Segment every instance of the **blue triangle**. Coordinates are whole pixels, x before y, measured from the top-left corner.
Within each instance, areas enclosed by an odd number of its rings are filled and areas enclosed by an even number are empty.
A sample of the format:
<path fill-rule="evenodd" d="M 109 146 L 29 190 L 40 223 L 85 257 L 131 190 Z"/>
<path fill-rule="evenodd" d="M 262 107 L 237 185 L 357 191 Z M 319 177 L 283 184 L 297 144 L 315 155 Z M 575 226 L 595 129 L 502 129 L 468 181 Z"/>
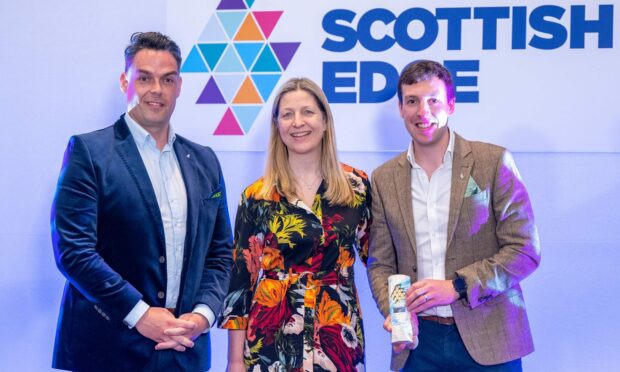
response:
<path fill-rule="evenodd" d="M 223 42 L 229 41 L 224 31 L 220 25 L 216 17 L 212 16 L 203 30 L 199 38 L 199 42 L 212 42 L 216 41 Z"/>
<path fill-rule="evenodd" d="M 281 70 L 277 61 L 269 45 L 266 45 L 252 69 L 252 72 L 280 72 Z"/>
<path fill-rule="evenodd" d="M 247 134 L 252 126 L 261 110 L 262 106 L 247 106 L 232 106 L 232 108 L 238 121 L 242 127 L 245 133 Z"/>
<path fill-rule="evenodd" d="M 215 71 L 218 72 L 246 72 L 238 57 L 232 45 L 229 45 L 226 50 L 217 67 Z"/>
<path fill-rule="evenodd" d="M 264 44 L 265 43 L 235 43 L 234 45 L 238 53 L 246 68 L 249 70 L 256 59 L 257 56 Z"/>
<path fill-rule="evenodd" d="M 210 68 L 212 69 L 216 66 L 222 55 L 226 47 L 226 44 L 207 43 L 205 44 L 197 44 L 199 49 L 207 63 Z"/>
<path fill-rule="evenodd" d="M 253 4 L 256 1 L 254 0 L 245 0 L 245 4 L 246 3 L 248 8 L 251 8 Z"/>
<path fill-rule="evenodd" d="M 214 76 L 221 91 L 223 95 L 227 102 L 232 102 L 235 95 L 239 89 L 246 75 L 244 74 L 229 74 L 219 75 L 219 74 Z"/>
<path fill-rule="evenodd" d="M 219 11 L 217 14 L 229 38 L 232 39 L 236 33 L 239 26 L 245 17 L 248 11 L 241 11 L 225 12 Z"/>
<path fill-rule="evenodd" d="M 259 92 L 264 101 L 266 102 L 271 94 L 277 83 L 281 75 L 282 74 L 252 74 L 251 77 Z"/>
<path fill-rule="evenodd" d="M 196 45 L 194 45 L 191 50 L 189 54 L 186 58 L 181 68 L 181 73 L 205 72 L 209 71 L 199 51 L 198 50 Z"/>

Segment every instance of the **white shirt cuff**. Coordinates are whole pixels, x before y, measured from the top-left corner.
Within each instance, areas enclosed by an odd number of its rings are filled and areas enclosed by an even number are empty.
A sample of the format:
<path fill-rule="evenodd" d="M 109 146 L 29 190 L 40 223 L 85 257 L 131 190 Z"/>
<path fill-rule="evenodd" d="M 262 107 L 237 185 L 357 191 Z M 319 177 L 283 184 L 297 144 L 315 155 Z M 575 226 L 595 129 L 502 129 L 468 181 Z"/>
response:
<path fill-rule="evenodd" d="M 133 308 L 124 319 L 123 322 L 131 329 L 133 328 L 150 307 L 147 303 L 142 300 L 140 300 Z"/>
<path fill-rule="evenodd" d="M 192 312 L 197 313 L 203 316 L 208 320 L 209 326 L 203 332 L 203 334 L 209 332 L 210 329 L 214 323 L 215 319 L 215 315 L 208 305 L 199 303 L 200 304 L 197 304 Z"/>

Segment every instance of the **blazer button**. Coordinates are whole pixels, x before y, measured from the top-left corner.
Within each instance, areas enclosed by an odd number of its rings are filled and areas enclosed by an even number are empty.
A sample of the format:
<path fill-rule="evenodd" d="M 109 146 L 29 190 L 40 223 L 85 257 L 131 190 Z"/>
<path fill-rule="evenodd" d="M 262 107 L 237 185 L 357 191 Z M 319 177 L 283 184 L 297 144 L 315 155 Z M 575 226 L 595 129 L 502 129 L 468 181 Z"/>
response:
<path fill-rule="evenodd" d="M 165 259 L 166 260 L 164 256 L 160 256 L 159 259 L 159 263 L 161 263 L 161 264 L 165 263 Z"/>
<path fill-rule="evenodd" d="M 157 293 L 157 297 L 160 299 L 164 299 L 165 295 L 166 294 L 162 291 L 160 291 Z"/>

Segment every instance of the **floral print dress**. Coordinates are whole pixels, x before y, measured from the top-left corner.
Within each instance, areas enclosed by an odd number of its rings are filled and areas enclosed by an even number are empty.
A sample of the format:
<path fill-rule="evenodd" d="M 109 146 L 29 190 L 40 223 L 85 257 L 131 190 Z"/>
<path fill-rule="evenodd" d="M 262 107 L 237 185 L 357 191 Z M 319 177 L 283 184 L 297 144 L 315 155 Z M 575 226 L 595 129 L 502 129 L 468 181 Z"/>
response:
<path fill-rule="evenodd" d="M 370 193 L 368 176 L 363 172 L 342 164 L 343 169 L 355 192 L 355 202 L 349 206 L 330 205 L 323 194 L 326 190 L 325 181 L 320 185 L 312 206 L 308 207 L 300 200 L 289 201 L 277 193 L 266 199 L 257 199 L 257 193 L 263 186 L 262 178 L 244 190 L 237 213 L 235 228 L 234 261 L 230 286 L 219 321 L 220 328 L 229 329 L 246 329 L 244 360 L 248 371 L 340 371 L 363 371 L 365 358 L 363 328 L 357 292 L 354 282 L 354 262 L 356 249 L 363 264 L 367 259 L 367 238 L 371 221 L 370 210 Z"/>

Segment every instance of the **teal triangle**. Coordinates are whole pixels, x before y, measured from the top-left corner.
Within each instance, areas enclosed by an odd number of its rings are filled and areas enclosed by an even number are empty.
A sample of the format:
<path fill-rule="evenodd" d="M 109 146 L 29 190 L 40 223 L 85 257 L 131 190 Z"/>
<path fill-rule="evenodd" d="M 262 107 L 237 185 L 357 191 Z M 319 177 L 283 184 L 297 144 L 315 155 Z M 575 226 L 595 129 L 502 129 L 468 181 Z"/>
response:
<path fill-rule="evenodd" d="M 253 4 L 256 1 L 254 0 L 245 0 L 245 2 L 248 8 L 251 8 Z"/>
<path fill-rule="evenodd" d="M 269 45 L 266 45 L 252 69 L 252 72 L 280 72 L 281 70 L 277 61 Z"/>
<path fill-rule="evenodd" d="M 181 73 L 205 72 L 209 71 L 198 50 L 195 44 L 191 50 L 189 54 L 185 60 L 181 68 Z"/>
<path fill-rule="evenodd" d="M 213 75 L 224 97 L 227 102 L 231 102 L 239 89 L 246 75 L 245 74 L 231 74 Z"/>
<path fill-rule="evenodd" d="M 228 41 L 227 37 L 224 31 L 220 25 L 216 17 L 212 16 L 203 30 L 199 38 L 199 42 L 224 42 Z"/>
<path fill-rule="evenodd" d="M 265 43 L 235 43 L 234 45 L 245 67 L 249 70 L 256 59 L 257 56 L 264 44 Z"/>
<path fill-rule="evenodd" d="M 229 46 L 224 53 L 217 67 L 216 72 L 246 72 L 238 57 L 233 47 Z"/>
<path fill-rule="evenodd" d="M 239 26 L 244 19 L 248 11 L 233 11 L 231 12 L 217 12 L 217 16 L 218 16 L 223 26 L 226 33 L 230 39 L 233 39 L 236 33 Z"/>
<path fill-rule="evenodd" d="M 246 134 L 247 134 L 252 126 L 261 110 L 262 106 L 242 106 L 231 106 L 237 119 Z"/>
<path fill-rule="evenodd" d="M 209 67 L 210 67 L 212 71 L 217 64 L 226 48 L 227 44 L 215 43 L 210 43 L 206 44 L 200 43 L 198 46 Z"/>
<path fill-rule="evenodd" d="M 265 102 L 266 102 L 271 94 L 277 83 L 281 75 L 282 74 L 252 74 L 251 77 L 261 96 Z"/>

